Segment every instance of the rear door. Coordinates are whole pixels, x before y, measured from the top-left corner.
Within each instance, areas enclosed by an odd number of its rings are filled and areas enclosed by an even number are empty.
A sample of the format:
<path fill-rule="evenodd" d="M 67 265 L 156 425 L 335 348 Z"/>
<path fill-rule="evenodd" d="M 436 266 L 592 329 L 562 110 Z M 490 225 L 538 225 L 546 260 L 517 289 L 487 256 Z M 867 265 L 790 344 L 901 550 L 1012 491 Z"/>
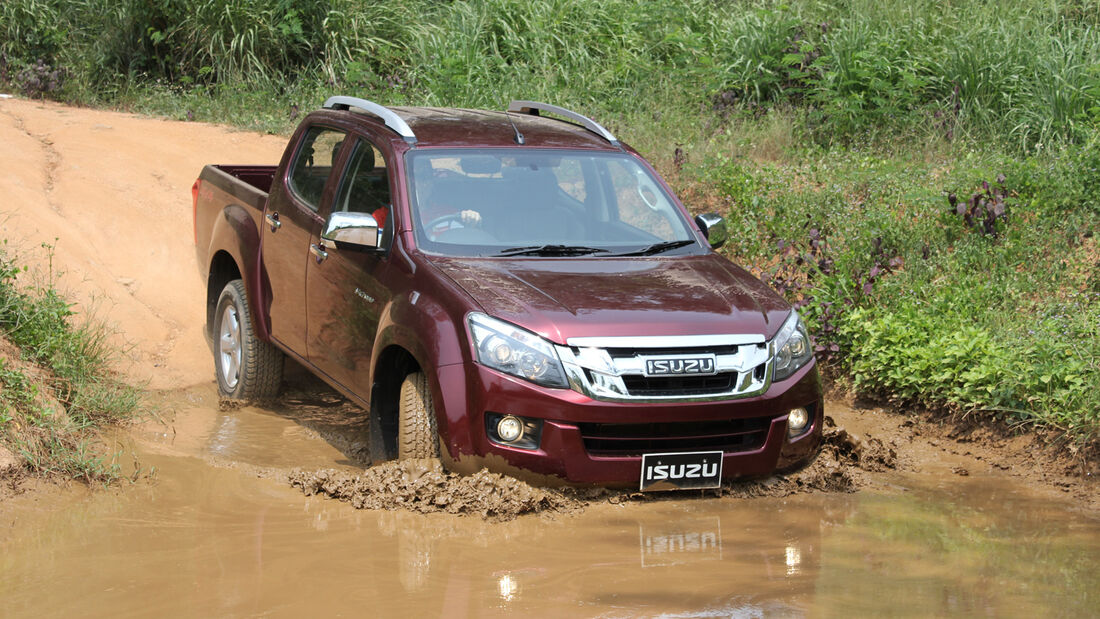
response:
<path fill-rule="evenodd" d="M 310 260 L 307 267 L 308 345 L 309 361 L 328 376 L 366 400 L 370 399 L 370 370 L 373 345 L 383 311 L 390 302 L 391 292 L 387 284 L 394 274 L 388 249 L 393 237 L 394 216 L 391 199 L 391 168 L 387 163 L 388 156 L 367 138 L 354 138 L 345 171 L 337 186 L 330 210 L 372 213 L 381 225 L 381 244 L 378 250 L 348 247 L 334 247 L 314 233 L 312 243 L 324 249 L 326 257 L 322 260 Z"/>
<path fill-rule="evenodd" d="M 265 213 L 262 244 L 263 274 L 269 281 L 267 285 L 260 288 L 270 290 L 269 311 L 272 337 L 288 350 L 304 357 L 307 351 L 306 271 L 311 259 L 310 243 L 320 232 L 323 221 L 320 212 L 333 193 L 340 161 L 347 135 L 344 130 L 322 125 L 314 125 L 299 133 L 299 142 L 283 183 L 277 183 L 270 195 Z"/>

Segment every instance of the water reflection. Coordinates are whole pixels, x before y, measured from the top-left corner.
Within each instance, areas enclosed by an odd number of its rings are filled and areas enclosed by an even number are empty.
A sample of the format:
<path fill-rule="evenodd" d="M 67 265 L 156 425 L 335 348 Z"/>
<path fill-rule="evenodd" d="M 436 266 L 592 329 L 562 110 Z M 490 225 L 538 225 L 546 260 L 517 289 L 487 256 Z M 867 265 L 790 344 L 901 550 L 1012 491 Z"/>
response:
<path fill-rule="evenodd" d="M 721 519 L 714 516 L 703 518 L 689 518 L 670 523 L 639 523 L 639 543 L 642 567 L 649 567 L 674 565 L 697 561 L 722 559 Z"/>
<path fill-rule="evenodd" d="M 0 505 L 0 616 L 195 616 L 372 614 L 382 616 L 480 616 L 509 615 L 723 617 L 797 616 L 1100 615 L 1100 519 L 1043 496 L 1029 495 L 1006 478 L 897 476 L 894 492 L 797 496 L 784 499 L 662 499 L 620 505 L 594 504 L 578 516 L 530 517 L 496 524 L 473 517 L 358 510 L 338 501 L 300 495 L 276 476 L 261 478 L 247 464 L 265 465 L 305 458 L 334 461 L 343 456 L 281 416 L 239 413 L 237 422 L 215 412 L 193 421 L 205 440 L 167 442 L 163 432 L 142 444 L 142 463 L 159 469 L 157 480 L 116 491 L 13 498 Z M 235 466 L 211 468 L 208 457 L 237 461 Z"/>

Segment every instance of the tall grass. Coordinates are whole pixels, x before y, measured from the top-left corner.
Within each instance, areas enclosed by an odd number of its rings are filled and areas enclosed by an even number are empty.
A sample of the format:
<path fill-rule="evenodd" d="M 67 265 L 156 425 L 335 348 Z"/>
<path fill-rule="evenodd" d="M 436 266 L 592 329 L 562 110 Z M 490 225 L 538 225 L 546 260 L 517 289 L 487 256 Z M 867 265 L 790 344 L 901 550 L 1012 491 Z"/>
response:
<path fill-rule="evenodd" d="M 1082 141 L 1100 119 L 1100 12 L 1097 0 L 939 1 L 822 0 L 785 3 L 769 0 L 724 3 L 696 0 L 657 3 L 638 0 L 457 1 L 397 0 L 390 2 L 266 0 L 8 0 L 0 6 L 0 77 L 18 85 L 37 61 L 64 71 L 68 84 L 50 97 L 110 100 L 138 86 L 165 83 L 184 89 L 226 86 L 282 92 L 309 84 L 332 91 L 356 91 L 384 101 L 494 107 L 511 97 L 545 98 L 590 109 L 594 103 L 608 112 L 665 107 L 669 101 L 695 108 L 720 100 L 724 108 L 755 113 L 775 105 L 804 109 L 807 126 L 819 142 L 850 141 L 868 135 L 891 135 L 902 129 L 936 133 L 946 138 L 997 139 L 1024 150 Z"/>

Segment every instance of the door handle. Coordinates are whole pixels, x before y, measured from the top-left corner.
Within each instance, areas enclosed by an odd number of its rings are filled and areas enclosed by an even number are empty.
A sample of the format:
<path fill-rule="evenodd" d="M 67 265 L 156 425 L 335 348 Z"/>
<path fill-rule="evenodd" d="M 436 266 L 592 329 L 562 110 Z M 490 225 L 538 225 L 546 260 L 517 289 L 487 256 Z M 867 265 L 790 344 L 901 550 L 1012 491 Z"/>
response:
<path fill-rule="evenodd" d="M 310 244 L 310 251 L 316 258 L 318 264 L 322 263 L 328 257 L 328 253 L 325 248 L 323 244 Z"/>
<path fill-rule="evenodd" d="M 265 214 L 265 218 L 273 233 L 281 227 L 281 223 L 277 212 Z"/>

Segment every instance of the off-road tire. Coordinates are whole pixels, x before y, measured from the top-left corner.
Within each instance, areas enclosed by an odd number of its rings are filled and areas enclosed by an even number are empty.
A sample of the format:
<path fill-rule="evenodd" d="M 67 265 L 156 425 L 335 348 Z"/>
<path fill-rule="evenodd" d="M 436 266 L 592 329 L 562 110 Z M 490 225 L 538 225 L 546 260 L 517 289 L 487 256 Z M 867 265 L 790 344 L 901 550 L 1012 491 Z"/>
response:
<path fill-rule="evenodd" d="M 400 459 L 439 458 L 439 445 L 436 420 L 431 389 L 427 376 L 422 371 L 407 375 L 400 388 L 398 440 L 398 457 Z"/>
<path fill-rule="evenodd" d="M 255 335 L 243 282 L 238 278 L 226 284 L 219 297 L 214 316 L 214 348 L 215 372 L 220 393 L 227 398 L 243 400 L 262 400 L 277 396 L 282 380 L 285 356 L 273 343 L 260 340 Z"/>

